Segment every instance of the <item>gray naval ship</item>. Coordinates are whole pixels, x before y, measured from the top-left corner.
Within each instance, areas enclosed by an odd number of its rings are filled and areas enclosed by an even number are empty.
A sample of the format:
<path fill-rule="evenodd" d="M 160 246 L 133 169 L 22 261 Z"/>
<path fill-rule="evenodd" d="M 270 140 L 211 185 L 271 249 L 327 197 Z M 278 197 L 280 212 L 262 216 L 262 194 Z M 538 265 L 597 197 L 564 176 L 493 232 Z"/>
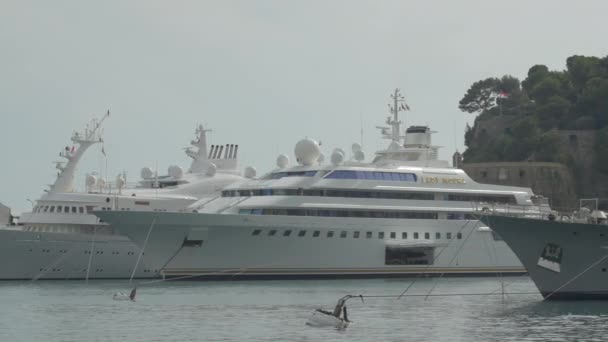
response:
<path fill-rule="evenodd" d="M 481 221 L 487 225 L 503 239 L 520 260 L 528 272 L 544 299 L 555 299 L 574 300 L 597 299 L 608 300 L 608 228 L 605 212 L 583 208 L 572 215 L 560 216 L 555 213 L 535 218 L 505 215 L 505 213 L 495 213 L 481 217 Z"/>

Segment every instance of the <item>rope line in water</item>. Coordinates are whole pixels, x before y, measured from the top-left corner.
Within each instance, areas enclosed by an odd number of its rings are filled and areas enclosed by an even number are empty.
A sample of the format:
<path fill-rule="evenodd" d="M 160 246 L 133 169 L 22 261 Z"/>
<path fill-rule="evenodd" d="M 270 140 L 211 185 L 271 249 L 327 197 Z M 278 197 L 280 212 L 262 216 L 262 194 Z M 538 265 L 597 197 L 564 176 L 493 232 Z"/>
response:
<path fill-rule="evenodd" d="M 454 238 L 455 239 L 450 239 L 446 245 L 441 249 L 433 259 L 433 263 L 432 264 L 428 264 L 422 271 L 414 280 L 396 299 L 400 299 L 422 276 L 426 274 L 428 270 L 434 263 L 450 245 L 456 239 Z M 464 228 L 470 223 L 470 220 L 467 220 L 460 228 L 457 233 L 461 233 Z"/>
<path fill-rule="evenodd" d="M 405 294 L 400 297 L 438 297 L 459 296 L 487 296 L 492 295 L 494 296 L 503 295 L 502 293 L 491 292 L 487 293 L 465 293 L 443 294 Z M 397 297 L 394 295 L 361 295 L 365 298 L 392 298 Z M 538 295 L 538 292 L 513 292 L 511 293 L 504 293 L 507 295 Z"/>
<path fill-rule="evenodd" d="M 466 244 L 466 243 L 471 236 L 475 228 L 475 226 L 473 226 L 456 252 L 448 264 L 448 266 L 452 265 L 452 264 Z M 430 295 L 434 290 L 438 284 L 445 274 L 446 273 L 441 273 L 428 293 Z M 467 223 L 461 227 L 461 229 L 457 232 L 460 233 L 467 226 L 470 221 L 467 221 Z"/>

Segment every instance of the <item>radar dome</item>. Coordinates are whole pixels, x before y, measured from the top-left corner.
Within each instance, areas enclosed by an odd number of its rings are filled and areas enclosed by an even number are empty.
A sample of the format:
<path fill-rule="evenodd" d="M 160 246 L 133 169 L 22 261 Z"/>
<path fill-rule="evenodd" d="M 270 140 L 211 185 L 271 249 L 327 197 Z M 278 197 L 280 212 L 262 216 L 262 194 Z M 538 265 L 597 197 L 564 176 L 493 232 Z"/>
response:
<path fill-rule="evenodd" d="M 175 179 L 180 179 L 183 175 L 183 170 L 180 166 L 176 165 L 172 165 L 168 168 L 168 172 L 169 176 Z"/>
<path fill-rule="evenodd" d="M 363 161 L 365 159 L 365 155 L 363 151 L 361 150 L 359 150 L 354 152 L 354 159 L 358 161 Z"/>
<path fill-rule="evenodd" d="M 86 178 L 85 182 L 86 186 L 90 188 L 95 186 L 97 182 L 97 177 L 94 175 L 87 175 Z"/>
<path fill-rule="evenodd" d="M 346 156 L 346 153 L 344 149 L 340 148 L 335 148 L 332 153 L 332 154 L 337 151 L 339 152 L 344 156 Z"/>
<path fill-rule="evenodd" d="M 298 142 L 295 146 L 294 152 L 297 160 L 300 164 L 305 165 L 311 165 L 316 162 L 320 154 L 320 149 L 318 144 L 316 141 L 306 138 L 308 139 L 303 139 Z"/>
<path fill-rule="evenodd" d="M 103 178 L 98 178 L 97 185 L 100 188 L 104 188 L 106 184 L 106 180 Z"/>
<path fill-rule="evenodd" d="M 147 180 L 152 179 L 154 175 L 154 171 L 149 167 L 145 167 L 141 169 L 140 175 L 142 179 Z"/>
<path fill-rule="evenodd" d="M 245 168 L 244 172 L 244 176 L 247 178 L 253 178 L 255 177 L 257 172 L 255 168 L 250 166 L 249 166 Z"/>
<path fill-rule="evenodd" d="M 289 162 L 289 157 L 284 154 L 282 154 L 277 157 L 277 166 L 280 168 L 286 168 Z"/>
<path fill-rule="evenodd" d="M 344 153 L 337 149 L 332 153 L 331 157 L 331 161 L 333 165 L 340 165 L 344 160 Z"/>
<path fill-rule="evenodd" d="M 356 152 L 361 151 L 362 149 L 362 148 L 361 144 L 357 143 L 353 143 L 351 148 L 352 148 L 353 153 L 356 154 Z"/>
<path fill-rule="evenodd" d="M 213 163 L 209 163 L 206 170 L 206 175 L 211 177 L 215 175 L 217 170 L 217 168 L 215 164 Z"/>

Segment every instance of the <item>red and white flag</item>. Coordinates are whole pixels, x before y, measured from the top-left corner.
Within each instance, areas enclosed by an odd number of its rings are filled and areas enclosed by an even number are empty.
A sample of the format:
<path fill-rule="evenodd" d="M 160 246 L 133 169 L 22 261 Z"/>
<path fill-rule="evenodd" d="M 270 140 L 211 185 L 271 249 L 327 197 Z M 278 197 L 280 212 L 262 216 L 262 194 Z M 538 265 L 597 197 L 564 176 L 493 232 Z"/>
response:
<path fill-rule="evenodd" d="M 498 93 L 498 97 L 501 98 L 507 98 L 509 95 L 510 94 L 505 91 L 501 91 Z"/>

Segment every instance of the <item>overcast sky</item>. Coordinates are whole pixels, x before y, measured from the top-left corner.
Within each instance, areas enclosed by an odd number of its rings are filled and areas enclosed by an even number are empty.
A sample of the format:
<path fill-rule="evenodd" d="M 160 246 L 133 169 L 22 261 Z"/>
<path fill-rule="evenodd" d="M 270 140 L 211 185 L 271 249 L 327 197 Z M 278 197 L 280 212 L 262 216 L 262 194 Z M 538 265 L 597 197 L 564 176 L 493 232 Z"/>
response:
<path fill-rule="evenodd" d="M 53 165 L 59 151 L 68 144 L 71 132 L 108 109 L 113 113 L 105 125 L 105 146 L 110 180 L 125 169 L 131 182 L 137 179 L 142 166 L 156 167 L 164 173 L 170 164 L 189 165 L 189 160 L 182 151 L 193 136 L 195 125 L 202 122 L 212 128 L 211 143 L 239 143 L 242 166 L 254 165 L 260 172 L 271 170 L 279 153 L 289 154 L 293 162 L 293 145 L 304 136 L 320 139 L 327 154 L 336 146 L 349 151 L 351 143 L 360 141 L 361 125 L 364 131 L 364 149 L 368 157 L 385 145 L 374 128 L 386 120 L 389 95 L 396 87 L 401 88 L 411 108 L 405 118 L 406 124 L 430 125 L 436 132 L 433 142 L 444 147 L 439 156 L 448 160 L 456 149 L 463 150 L 464 126 L 475 118 L 458 110 L 457 104 L 472 82 L 483 78 L 508 74 L 524 78 L 530 66 L 543 63 L 553 69 L 564 70 L 566 57 L 576 54 L 606 56 L 608 27 L 605 22 L 608 5 L 605 1 L 275 1 L 126 1 L 24 1 L 0 0 L 0 146 L 3 157 L 0 181 L 0 201 L 20 212 L 29 208 L 28 198 L 36 200 L 55 177 Z M 99 146 L 87 153 L 79 169 L 77 186 L 82 188 L 84 173 L 105 169 Z"/>

